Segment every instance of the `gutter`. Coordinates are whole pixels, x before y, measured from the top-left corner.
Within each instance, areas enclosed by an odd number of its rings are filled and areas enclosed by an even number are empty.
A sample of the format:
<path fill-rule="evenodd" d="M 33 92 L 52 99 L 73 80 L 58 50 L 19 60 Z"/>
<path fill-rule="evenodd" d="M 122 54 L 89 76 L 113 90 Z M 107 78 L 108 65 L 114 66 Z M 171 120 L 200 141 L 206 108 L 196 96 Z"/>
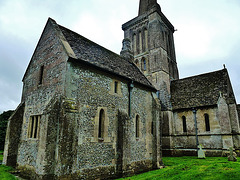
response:
<path fill-rule="evenodd" d="M 198 147 L 199 143 L 198 138 L 198 132 L 197 123 L 197 119 L 196 115 L 197 111 L 194 107 L 193 110 L 192 109 L 194 116 L 194 122 L 195 126 L 196 140 L 196 146 L 198 152 Z"/>
<path fill-rule="evenodd" d="M 132 91 L 134 87 L 133 81 L 132 81 L 128 84 L 129 96 L 129 104 L 128 108 L 129 106 L 128 112 L 130 120 L 131 118 L 131 113 L 132 109 L 131 105 L 132 103 L 131 98 L 132 100 Z"/>

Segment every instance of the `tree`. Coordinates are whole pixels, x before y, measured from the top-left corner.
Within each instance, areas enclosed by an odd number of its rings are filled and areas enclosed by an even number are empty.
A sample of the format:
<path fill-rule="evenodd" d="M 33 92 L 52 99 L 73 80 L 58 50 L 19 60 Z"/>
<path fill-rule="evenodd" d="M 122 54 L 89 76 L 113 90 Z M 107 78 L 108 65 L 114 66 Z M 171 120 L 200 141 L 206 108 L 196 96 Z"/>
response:
<path fill-rule="evenodd" d="M 4 148 L 5 140 L 7 125 L 9 117 L 11 116 L 14 111 L 10 110 L 5 112 L 4 111 L 1 115 L 0 113 L 0 150 L 3 150 Z"/>

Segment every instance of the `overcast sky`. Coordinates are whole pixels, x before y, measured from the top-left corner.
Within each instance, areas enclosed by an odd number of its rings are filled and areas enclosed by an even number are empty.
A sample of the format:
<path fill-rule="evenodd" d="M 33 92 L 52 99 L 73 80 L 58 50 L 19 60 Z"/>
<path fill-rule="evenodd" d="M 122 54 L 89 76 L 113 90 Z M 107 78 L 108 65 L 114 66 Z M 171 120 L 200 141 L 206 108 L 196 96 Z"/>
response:
<path fill-rule="evenodd" d="M 137 16 L 139 3 L 139 0 L 36 0 L 0 0 L 0 112 L 15 109 L 20 102 L 22 90 L 22 78 L 38 41 L 49 16 L 54 19 L 58 23 L 119 54 L 122 45 L 123 33 L 120 25 Z M 177 30 L 174 34 L 176 51 L 178 66 L 181 78 L 222 69 L 224 64 L 226 64 L 232 83 L 238 103 L 240 103 L 240 8 L 240 0 L 158 0 L 163 12 L 172 23 Z"/>

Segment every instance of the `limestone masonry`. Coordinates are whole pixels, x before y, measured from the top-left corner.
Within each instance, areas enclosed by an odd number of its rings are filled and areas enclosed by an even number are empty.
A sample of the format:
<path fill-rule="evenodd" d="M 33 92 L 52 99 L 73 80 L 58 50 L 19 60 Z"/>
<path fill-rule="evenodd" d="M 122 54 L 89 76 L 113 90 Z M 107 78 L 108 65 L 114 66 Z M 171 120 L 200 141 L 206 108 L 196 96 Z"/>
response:
<path fill-rule="evenodd" d="M 236 151 L 240 150 L 239 114 L 240 108 L 235 99 L 227 69 L 221 70 L 183 79 L 179 79 L 173 36 L 174 27 L 162 12 L 160 7 L 156 0 L 140 0 L 138 16 L 122 25 L 124 33 L 123 47 L 120 55 L 114 53 L 76 33 L 60 25 L 54 20 L 49 18 L 25 73 L 23 79 L 23 90 L 21 102 L 9 120 L 6 138 L 3 163 L 18 168 L 22 175 L 31 179 L 112 179 L 162 167 L 161 155 L 197 155 L 197 148 L 200 144 L 207 156 L 221 156 L 232 146 Z"/>

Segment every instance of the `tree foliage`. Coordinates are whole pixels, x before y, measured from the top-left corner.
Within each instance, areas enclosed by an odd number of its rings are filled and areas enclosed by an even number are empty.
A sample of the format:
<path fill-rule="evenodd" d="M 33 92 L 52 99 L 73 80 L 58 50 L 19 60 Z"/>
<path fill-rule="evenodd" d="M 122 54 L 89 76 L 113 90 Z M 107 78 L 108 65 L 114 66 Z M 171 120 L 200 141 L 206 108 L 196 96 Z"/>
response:
<path fill-rule="evenodd" d="M 12 114 L 15 111 L 10 110 L 5 112 L 4 111 L 1 115 L 0 113 L 0 150 L 3 150 L 4 148 L 5 139 L 6 131 L 7 127 L 8 119 Z"/>

